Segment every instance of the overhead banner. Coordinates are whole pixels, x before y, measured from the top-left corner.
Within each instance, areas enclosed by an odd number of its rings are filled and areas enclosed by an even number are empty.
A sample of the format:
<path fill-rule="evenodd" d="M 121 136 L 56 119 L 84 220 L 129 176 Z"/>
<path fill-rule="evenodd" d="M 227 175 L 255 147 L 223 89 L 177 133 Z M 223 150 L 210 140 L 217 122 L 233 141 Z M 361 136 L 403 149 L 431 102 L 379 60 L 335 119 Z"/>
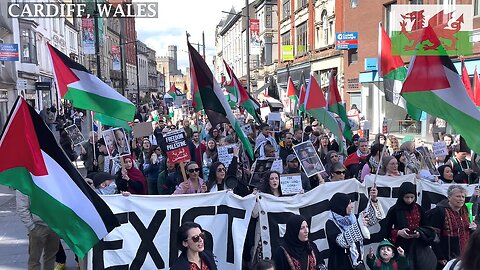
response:
<path fill-rule="evenodd" d="M 120 47 L 117 45 L 112 45 L 111 54 L 112 52 L 112 69 L 116 71 L 122 70 L 121 69 L 120 56 Z"/>
<path fill-rule="evenodd" d="M 250 23 L 249 27 L 250 31 L 250 54 L 255 55 L 260 55 L 261 53 L 261 40 L 259 30 L 259 19 L 250 19 Z"/>
<path fill-rule="evenodd" d="M 95 44 L 94 23 L 94 19 L 92 18 L 82 18 L 82 38 L 83 50 L 84 54 L 89 55 L 94 55 L 95 53 Z"/>
<path fill-rule="evenodd" d="M 282 45 L 282 60 L 285 61 L 290 61 L 294 60 L 294 58 L 293 45 Z"/>
<path fill-rule="evenodd" d="M 252 195 L 242 198 L 228 191 L 211 193 L 163 196 L 138 196 L 132 195 L 127 197 L 120 195 L 102 196 L 120 222 L 121 226 L 116 228 L 88 253 L 88 270 L 120 269 L 169 269 L 175 261 L 179 255 L 176 238 L 178 229 L 183 222 L 192 221 L 201 225 L 206 235 L 205 242 L 205 249 L 212 250 L 215 255 L 218 269 L 237 270 L 242 269 L 242 254 L 245 238 L 256 198 Z"/>

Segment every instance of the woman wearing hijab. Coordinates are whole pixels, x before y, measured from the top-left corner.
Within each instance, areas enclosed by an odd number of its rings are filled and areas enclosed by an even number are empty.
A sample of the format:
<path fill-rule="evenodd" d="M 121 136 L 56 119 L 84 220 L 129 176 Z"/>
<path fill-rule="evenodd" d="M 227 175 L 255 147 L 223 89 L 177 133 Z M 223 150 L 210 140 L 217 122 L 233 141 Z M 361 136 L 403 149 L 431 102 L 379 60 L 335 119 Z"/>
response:
<path fill-rule="evenodd" d="M 370 192 L 371 200 L 366 209 L 367 214 L 362 214 L 361 218 L 357 219 L 353 212 L 354 205 L 349 195 L 342 193 L 336 193 L 330 200 L 330 216 L 326 223 L 325 229 L 330 252 L 328 262 L 328 270 L 365 270 L 363 241 L 370 238 L 370 233 L 367 226 L 372 226 L 377 223 L 382 214 L 378 204 L 376 188 L 372 188 Z"/>
<path fill-rule="evenodd" d="M 287 221 L 285 234 L 283 238 L 283 242 L 277 250 L 274 257 L 275 264 L 277 270 L 303 270 L 326 269 L 322 260 L 318 259 L 319 251 L 315 244 L 309 240 L 309 227 L 304 217 L 300 215 L 293 215 Z"/>
<path fill-rule="evenodd" d="M 436 258 L 429 246 L 435 237 L 433 229 L 423 227 L 419 228 L 424 222 L 425 214 L 421 207 L 416 203 L 416 188 L 414 184 L 410 182 L 403 182 L 399 189 L 397 202 L 389 210 L 386 217 L 387 227 L 387 236 L 395 246 L 399 246 L 404 249 L 410 261 L 410 269 L 416 269 L 435 270 Z M 422 242 L 417 241 L 422 239 Z"/>
<path fill-rule="evenodd" d="M 123 156 L 125 166 L 118 171 L 116 181 L 117 187 L 119 191 L 127 191 L 132 194 L 147 195 L 147 184 L 144 176 L 142 172 L 138 169 L 133 166 L 133 160 L 131 156 Z"/>
<path fill-rule="evenodd" d="M 446 165 L 442 165 L 438 167 L 439 177 L 438 175 L 439 182 L 440 180 L 442 184 L 443 183 L 449 184 L 453 183 L 454 177 L 453 170 L 451 166 L 447 164 Z"/>

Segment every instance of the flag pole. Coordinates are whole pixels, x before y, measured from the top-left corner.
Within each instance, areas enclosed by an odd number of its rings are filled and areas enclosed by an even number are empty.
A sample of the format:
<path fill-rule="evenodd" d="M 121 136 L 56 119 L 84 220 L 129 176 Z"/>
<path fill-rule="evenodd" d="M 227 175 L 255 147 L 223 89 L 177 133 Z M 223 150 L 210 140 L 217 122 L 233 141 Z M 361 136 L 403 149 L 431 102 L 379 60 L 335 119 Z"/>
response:
<path fill-rule="evenodd" d="M 92 141 L 93 149 L 93 157 L 94 163 L 97 163 L 96 154 L 95 147 L 96 149 L 95 135 L 93 137 L 93 143 Z M 94 130 L 94 112 L 92 111 L 90 111 L 91 119 L 91 127 L 92 133 L 94 134 L 96 134 L 92 132 L 96 132 Z M 97 135 L 98 137 L 98 134 Z"/>

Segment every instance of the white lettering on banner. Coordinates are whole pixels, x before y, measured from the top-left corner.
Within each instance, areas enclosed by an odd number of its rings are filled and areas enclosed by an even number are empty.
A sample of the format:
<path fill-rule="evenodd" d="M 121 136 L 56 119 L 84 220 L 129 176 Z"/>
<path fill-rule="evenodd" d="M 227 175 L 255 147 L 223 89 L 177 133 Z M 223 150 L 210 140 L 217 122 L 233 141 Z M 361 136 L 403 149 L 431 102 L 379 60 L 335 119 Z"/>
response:
<path fill-rule="evenodd" d="M 205 248 L 213 251 L 216 257 L 218 269 L 237 270 L 241 269 L 243 245 L 256 199 L 254 195 L 241 198 L 230 192 L 223 191 L 214 193 L 183 195 L 159 196 L 131 196 L 125 197 L 120 195 L 108 196 L 102 196 L 120 222 L 121 226 L 116 228 L 88 253 L 88 270 L 101 270 L 111 267 L 123 267 L 127 269 L 169 269 L 178 256 L 176 235 L 179 227 L 183 222 L 192 221 L 200 224 L 206 233 Z"/>

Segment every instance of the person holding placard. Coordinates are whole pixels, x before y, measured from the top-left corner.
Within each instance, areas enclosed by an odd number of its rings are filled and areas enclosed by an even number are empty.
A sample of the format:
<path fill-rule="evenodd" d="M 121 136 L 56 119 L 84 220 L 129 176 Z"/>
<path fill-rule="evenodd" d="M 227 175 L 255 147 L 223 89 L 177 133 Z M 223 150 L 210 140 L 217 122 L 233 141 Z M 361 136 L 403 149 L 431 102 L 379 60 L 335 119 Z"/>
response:
<path fill-rule="evenodd" d="M 285 174 L 295 174 L 300 173 L 301 175 L 302 187 L 305 193 L 312 189 L 312 183 L 310 182 L 316 182 L 316 186 L 318 186 L 318 183 L 323 183 L 323 178 L 319 175 L 315 175 L 311 177 L 311 179 L 302 171 L 300 169 L 300 165 L 297 156 L 294 154 L 290 154 L 286 159 L 287 164 L 283 172 Z"/>
<path fill-rule="evenodd" d="M 196 163 L 195 161 L 189 161 L 185 167 L 187 172 L 188 178 L 187 180 L 179 184 L 173 194 L 187 194 L 204 193 L 208 191 L 207 187 L 202 178 L 199 177 L 200 172 L 200 168 L 199 167 Z"/>

